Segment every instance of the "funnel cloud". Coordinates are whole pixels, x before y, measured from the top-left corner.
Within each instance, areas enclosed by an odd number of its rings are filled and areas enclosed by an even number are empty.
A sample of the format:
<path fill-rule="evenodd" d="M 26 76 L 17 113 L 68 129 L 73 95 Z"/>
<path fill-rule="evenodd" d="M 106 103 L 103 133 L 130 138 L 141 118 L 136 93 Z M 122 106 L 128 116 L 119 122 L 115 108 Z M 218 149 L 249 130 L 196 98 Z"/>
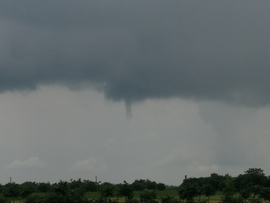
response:
<path fill-rule="evenodd" d="M 131 117 L 131 102 L 149 99 L 164 99 L 176 97 L 198 100 L 210 100 L 228 102 L 233 104 L 254 106 L 269 105 L 270 101 L 269 88 L 270 61 L 269 14 L 270 3 L 266 1 L 171 1 L 137 1 L 133 2 L 119 1 L 54 1 L 50 0 L 42 2 L 32 0 L 20 1 L 12 1 L 3 0 L 0 4 L 1 47 L 0 52 L 0 92 L 11 91 L 32 90 L 39 86 L 48 84 L 65 85 L 71 88 L 90 87 L 102 90 L 107 98 L 116 101 L 125 101 L 127 117 Z"/>

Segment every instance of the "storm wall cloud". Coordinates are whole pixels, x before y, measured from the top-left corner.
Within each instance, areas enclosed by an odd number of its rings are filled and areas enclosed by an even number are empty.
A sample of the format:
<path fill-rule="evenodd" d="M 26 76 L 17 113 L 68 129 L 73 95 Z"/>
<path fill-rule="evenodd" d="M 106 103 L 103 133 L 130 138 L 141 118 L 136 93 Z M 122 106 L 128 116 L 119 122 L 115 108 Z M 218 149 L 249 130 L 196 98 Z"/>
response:
<path fill-rule="evenodd" d="M 270 104 L 269 85 L 270 48 L 269 1 L 263 1 L 158 1 L 136 1 L 132 2 L 122 1 L 35 1 L 31 0 L 21 1 L 10 1 L 2 0 L 0 4 L 0 88 L 1 92 L 10 91 L 31 90 L 41 85 L 53 84 L 66 85 L 72 88 L 89 86 L 103 91 L 106 97 L 116 101 L 124 100 L 130 102 L 158 98 L 169 98 L 178 97 L 199 100 L 214 100 L 254 106 Z"/>

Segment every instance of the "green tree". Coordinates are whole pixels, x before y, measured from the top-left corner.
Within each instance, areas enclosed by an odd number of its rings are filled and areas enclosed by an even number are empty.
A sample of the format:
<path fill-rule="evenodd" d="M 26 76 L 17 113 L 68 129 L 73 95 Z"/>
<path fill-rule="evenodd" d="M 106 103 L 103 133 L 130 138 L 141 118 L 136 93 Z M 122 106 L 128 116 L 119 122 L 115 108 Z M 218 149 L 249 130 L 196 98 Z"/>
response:
<path fill-rule="evenodd" d="M 34 193 L 38 191 L 38 185 L 34 182 L 25 182 L 21 184 L 19 188 L 20 188 L 20 195 L 23 199 L 30 195 L 30 194 Z"/>
<path fill-rule="evenodd" d="M 8 199 L 1 194 L 0 195 L 0 203 L 9 203 Z"/>
<path fill-rule="evenodd" d="M 89 192 L 96 192 L 98 189 L 98 184 L 95 182 L 87 180 L 84 180 L 85 188 L 86 191 Z"/>
<path fill-rule="evenodd" d="M 183 200 L 187 200 L 187 202 L 194 202 L 194 197 L 198 196 L 199 192 L 199 189 L 197 184 L 191 184 L 193 183 L 189 184 L 181 185 L 179 191 L 179 198 Z"/>
<path fill-rule="evenodd" d="M 24 203 L 45 203 L 46 194 L 42 193 L 33 193 L 28 196 L 27 197 L 24 201 Z"/>
<path fill-rule="evenodd" d="M 115 188 L 113 184 L 106 182 L 102 184 L 101 183 L 99 191 L 101 196 L 102 197 L 107 198 L 105 199 L 110 198 L 114 196 Z"/>
<path fill-rule="evenodd" d="M 126 201 L 132 199 L 133 195 L 133 193 L 132 186 L 125 181 L 124 180 L 124 184 L 120 184 L 119 187 L 119 192 L 118 190 L 119 196 L 124 196 Z"/>
<path fill-rule="evenodd" d="M 261 188 L 260 195 L 259 196 L 265 200 L 269 202 L 270 202 L 270 188 L 268 187 L 264 187 L 266 188 Z"/>
<path fill-rule="evenodd" d="M 60 182 L 53 185 L 53 192 L 57 194 L 65 196 L 66 194 L 67 196 L 68 190 L 68 183 L 65 181 L 60 181 Z"/>
<path fill-rule="evenodd" d="M 145 182 L 146 181 L 141 179 L 139 180 L 135 180 L 131 185 L 133 189 L 133 191 L 144 191 L 142 190 L 146 189 Z"/>
<path fill-rule="evenodd" d="M 49 182 L 45 183 L 41 182 L 43 183 L 38 183 L 38 189 L 37 187 L 38 192 L 45 193 L 49 192 L 53 189 L 51 189 L 51 184 Z"/>
<path fill-rule="evenodd" d="M 237 192 L 245 199 L 247 199 L 251 197 L 251 195 L 255 195 L 256 196 L 260 195 L 261 189 L 262 188 L 266 185 L 268 180 L 264 173 L 262 169 L 258 168 L 250 168 L 243 174 L 238 175 L 235 179 L 235 187 Z"/>
<path fill-rule="evenodd" d="M 166 185 L 162 183 L 158 183 L 157 185 L 157 189 L 161 191 L 166 189 Z"/>
<path fill-rule="evenodd" d="M 145 182 L 146 189 L 151 190 L 155 190 L 157 187 L 157 183 L 155 181 L 151 181 L 147 179 Z"/>
<path fill-rule="evenodd" d="M 19 185 L 17 183 L 11 182 L 13 183 L 7 183 L 4 187 L 3 192 L 3 194 L 5 197 L 12 198 L 13 200 L 14 203 L 14 199 L 17 198 L 18 198 L 20 194 Z"/>
<path fill-rule="evenodd" d="M 222 193 L 223 191 L 222 202 L 227 203 L 236 203 L 237 201 L 234 196 L 236 191 L 235 190 L 234 181 L 233 183 L 233 178 L 229 176 L 227 176 L 226 180 L 224 182 L 224 187 Z M 239 203 L 241 202 L 239 201 L 238 201 Z"/>
<path fill-rule="evenodd" d="M 143 203 L 156 203 L 155 199 L 157 198 L 156 192 L 153 190 L 149 190 L 147 189 L 143 191 L 140 195 L 140 202 Z"/>
<path fill-rule="evenodd" d="M 213 196 L 214 195 L 216 191 L 215 190 L 210 184 L 205 184 L 207 185 L 204 185 L 202 189 L 203 189 L 203 194 L 208 197 L 208 203 L 210 200 L 210 196 Z"/>

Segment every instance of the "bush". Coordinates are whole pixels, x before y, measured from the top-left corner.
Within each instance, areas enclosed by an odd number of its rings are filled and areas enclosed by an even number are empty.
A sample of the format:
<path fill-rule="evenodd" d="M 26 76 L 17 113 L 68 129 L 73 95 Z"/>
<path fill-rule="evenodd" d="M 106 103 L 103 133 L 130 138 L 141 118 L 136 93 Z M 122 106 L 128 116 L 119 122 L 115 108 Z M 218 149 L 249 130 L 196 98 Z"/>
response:
<path fill-rule="evenodd" d="M 178 200 L 177 200 L 173 197 L 168 196 L 166 197 L 161 198 L 161 203 L 178 203 Z"/>
<path fill-rule="evenodd" d="M 5 198 L 1 193 L 0 196 L 0 203 L 8 203 L 9 202 L 7 198 Z"/>
<path fill-rule="evenodd" d="M 259 198 L 254 196 L 251 196 L 248 200 L 249 203 L 262 203 L 263 202 L 262 199 Z"/>
<path fill-rule="evenodd" d="M 144 203 L 153 203 L 157 201 L 155 200 L 157 196 L 155 191 L 151 190 L 147 190 L 147 189 L 143 191 L 140 196 L 140 201 Z"/>
<path fill-rule="evenodd" d="M 119 203 L 115 200 L 113 200 L 108 198 L 100 197 L 102 198 L 94 199 L 87 200 L 88 202 L 89 203 Z"/>
<path fill-rule="evenodd" d="M 47 194 L 45 200 L 45 202 L 43 203 L 67 203 L 67 198 L 61 194 L 51 193 L 49 194 Z"/>
<path fill-rule="evenodd" d="M 238 197 L 230 196 L 228 197 L 223 197 L 221 201 L 221 203 L 244 203 L 245 202 L 243 198 L 242 197 Z"/>
<path fill-rule="evenodd" d="M 45 203 L 46 194 L 42 193 L 33 193 L 31 194 L 26 198 L 24 202 L 27 203 Z"/>
<path fill-rule="evenodd" d="M 125 202 L 127 203 L 138 203 L 140 202 L 136 199 L 130 199 Z"/>

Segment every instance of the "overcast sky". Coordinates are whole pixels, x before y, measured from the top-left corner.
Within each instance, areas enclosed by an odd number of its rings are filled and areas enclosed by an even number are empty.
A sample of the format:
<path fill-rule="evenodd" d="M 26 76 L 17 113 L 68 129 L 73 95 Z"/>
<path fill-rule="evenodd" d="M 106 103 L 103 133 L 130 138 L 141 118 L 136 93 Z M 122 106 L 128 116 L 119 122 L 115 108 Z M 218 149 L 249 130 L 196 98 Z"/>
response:
<path fill-rule="evenodd" d="M 237 175 L 252 167 L 261 168 L 270 176 L 270 124 L 270 92 L 270 23 L 270 2 L 265 0 L 228 0 L 224 1 L 214 0 L 195 1 L 185 0 L 141 0 L 131 1 L 45 0 L 0 0 L 0 180 L 2 184 L 8 182 L 10 176 L 15 182 L 36 181 L 47 181 L 54 182 L 79 178 L 94 180 L 96 175 L 100 181 L 119 183 L 124 180 L 131 182 L 137 179 L 149 179 L 167 184 L 180 185 L 185 175 L 191 177 L 208 176 L 212 173 Z"/>

